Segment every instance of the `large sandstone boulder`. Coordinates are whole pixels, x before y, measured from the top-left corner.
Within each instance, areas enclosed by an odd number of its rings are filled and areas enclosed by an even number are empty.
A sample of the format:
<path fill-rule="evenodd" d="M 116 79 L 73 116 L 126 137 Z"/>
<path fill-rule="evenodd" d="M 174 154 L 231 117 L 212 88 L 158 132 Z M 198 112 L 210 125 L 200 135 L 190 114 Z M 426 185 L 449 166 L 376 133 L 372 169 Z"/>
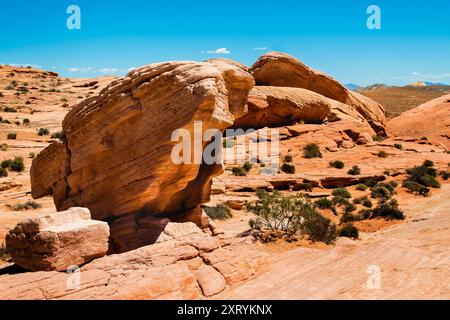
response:
<path fill-rule="evenodd" d="M 250 70 L 258 86 L 267 86 L 294 87 L 307 89 L 320 94 L 326 97 L 348 105 L 359 113 L 369 122 L 376 132 L 385 134 L 386 119 L 383 107 L 370 99 L 355 92 L 349 90 L 333 78 L 319 71 L 310 68 L 297 59 L 287 54 L 276 52 L 270 52 L 260 57 Z"/>
<path fill-rule="evenodd" d="M 283 87 L 257 86 L 250 92 L 248 102 L 248 113 L 235 121 L 234 128 L 240 128 L 244 129 L 253 128 L 257 129 L 267 127 L 278 127 L 302 120 L 306 123 L 320 123 L 324 121 L 330 113 L 333 105 L 338 105 L 340 103 L 308 90 L 297 88 Z"/>
<path fill-rule="evenodd" d="M 112 219 L 132 213 L 152 215 L 169 214 L 178 215 L 194 209 L 209 198 L 212 178 L 223 171 L 222 165 L 190 164 L 175 164 L 171 158 L 172 149 L 178 142 L 171 141 L 171 136 L 174 131 L 182 128 L 191 133 L 194 146 L 194 121 L 202 121 L 202 133 L 209 129 L 222 130 L 232 125 L 236 117 L 244 114 L 248 95 L 254 84 L 252 76 L 240 67 L 222 61 L 208 62 L 172 62 L 153 64 L 133 71 L 123 78 L 112 82 L 98 95 L 85 100 L 71 110 L 63 121 L 63 142 L 53 144 L 35 158 L 31 170 L 32 194 L 34 198 L 53 195 L 57 209 L 62 210 L 76 206 L 88 207 L 94 218 L 99 220 Z M 204 148 L 209 142 L 196 141 Z"/>
<path fill-rule="evenodd" d="M 96 258 L 104 256 L 108 252 L 109 229 L 107 223 L 98 221 L 91 220 L 90 211 L 85 208 L 72 208 L 66 211 L 41 216 L 24 221 L 20 223 L 6 235 L 6 247 L 14 262 L 18 265 L 30 271 L 62 271 L 74 266 L 80 266 Z"/>

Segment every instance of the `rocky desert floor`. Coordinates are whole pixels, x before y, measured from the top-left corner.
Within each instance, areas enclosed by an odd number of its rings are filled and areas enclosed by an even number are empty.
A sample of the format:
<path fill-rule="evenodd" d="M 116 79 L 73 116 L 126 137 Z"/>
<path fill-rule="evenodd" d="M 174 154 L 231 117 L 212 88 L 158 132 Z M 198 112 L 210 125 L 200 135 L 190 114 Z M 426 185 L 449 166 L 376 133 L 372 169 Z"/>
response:
<path fill-rule="evenodd" d="M 292 159 L 289 163 L 295 167 L 295 173 L 264 174 L 264 164 L 257 163 L 243 176 L 235 176 L 231 170 L 237 165 L 227 164 L 224 173 L 213 179 L 211 200 L 203 206 L 210 207 L 223 204 L 231 208 L 232 218 L 216 221 L 218 232 L 212 238 L 226 244 L 221 247 L 209 238 L 205 241 L 212 249 L 182 259 L 183 251 L 172 264 L 163 263 L 167 286 L 176 282 L 178 293 L 171 295 L 172 289 L 157 295 L 121 292 L 121 298 L 193 298 L 236 299 L 450 299 L 450 217 L 450 183 L 440 177 L 441 189 L 433 189 L 428 197 L 411 194 L 401 186 L 407 170 L 430 159 L 438 170 L 449 170 L 450 159 L 449 124 L 450 94 L 399 116 L 388 122 L 388 139 L 370 139 L 360 143 L 360 128 L 353 122 L 340 121 L 323 124 L 306 124 L 299 122 L 277 127 L 281 135 L 280 152 L 282 157 L 289 155 Z M 23 172 L 8 172 L 8 177 L 0 177 L 0 245 L 10 229 L 24 219 L 56 211 L 52 197 L 33 200 L 31 196 L 30 169 L 33 158 L 52 142 L 57 140 L 62 121 L 72 106 L 88 97 L 98 93 L 116 77 L 104 77 L 92 79 L 67 79 L 50 72 L 25 68 L 0 66 L 0 146 L 0 161 L 22 156 L 25 167 Z M 249 221 L 253 216 L 244 210 L 245 204 L 256 199 L 255 190 L 262 189 L 289 194 L 303 194 L 314 200 L 332 195 L 332 190 L 338 186 L 345 186 L 354 198 L 370 196 L 370 190 L 360 191 L 356 185 L 368 180 L 399 183 L 395 196 L 406 216 L 405 220 L 370 219 L 354 222 L 360 233 L 359 239 L 339 238 L 333 246 L 302 240 L 287 242 L 281 239 L 264 244 L 242 235 L 249 229 Z M 134 283 L 135 278 L 147 278 L 159 270 L 125 266 L 136 262 L 136 256 L 117 257 L 120 268 L 112 271 L 107 268 L 109 257 L 103 258 L 86 267 L 88 283 L 83 289 L 72 294 L 64 293 L 55 283 L 66 277 L 52 272 L 52 277 L 39 273 L 27 273 L 18 281 L 20 274 L 3 276 L 4 284 L 15 298 L 32 297 L 44 299 L 61 298 L 114 298 L 121 285 Z M 187 268 L 195 274 L 200 284 L 202 277 L 214 277 L 215 273 L 207 268 L 214 266 L 227 280 L 226 289 L 216 289 L 214 280 L 208 290 L 203 287 L 203 295 L 193 289 L 192 280 L 184 269 L 174 268 L 188 260 Z M 320 147 L 322 157 L 310 159 L 303 158 L 303 148 L 312 142 Z M 320 212 L 339 226 L 342 213 L 325 209 Z M 224 267 L 222 259 L 215 261 L 214 253 L 221 249 L 231 262 Z M 373 270 L 379 273 L 379 285 L 375 288 L 368 286 Z M 331 168 L 330 161 L 341 160 L 345 165 L 343 169 Z M 252 258 L 262 268 L 256 272 L 249 272 Z M 361 172 L 357 176 L 346 173 L 353 166 L 358 166 Z M 193 267 L 199 256 L 210 263 Z M 38 291 L 41 286 L 53 288 L 48 292 Z M 434 126 L 436 113 L 440 118 L 440 126 Z M 110 283 L 114 290 L 100 289 Z M 248 278 L 232 268 L 241 268 Z M 11 266 L 8 261 L 4 261 L 3 269 Z M 39 136 L 40 128 L 49 129 Z M 7 137 L 12 133 L 16 134 L 15 140 Z M 242 265 L 234 260 L 240 258 L 244 261 Z M 114 272 L 126 274 L 122 279 Z M 12 290 L 16 283 L 22 289 Z M 232 144 L 230 152 L 239 146 Z M 359 203 L 356 210 L 365 209 Z M 201 246 L 193 245 L 200 252 Z M 145 255 L 136 253 L 141 258 Z"/>

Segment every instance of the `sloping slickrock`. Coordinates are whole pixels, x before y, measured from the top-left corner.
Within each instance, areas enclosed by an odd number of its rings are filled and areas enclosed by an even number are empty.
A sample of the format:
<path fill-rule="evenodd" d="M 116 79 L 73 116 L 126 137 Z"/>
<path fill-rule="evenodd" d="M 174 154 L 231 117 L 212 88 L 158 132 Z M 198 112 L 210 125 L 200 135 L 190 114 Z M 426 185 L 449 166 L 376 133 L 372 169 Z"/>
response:
<path fill-rule="evenodd" d="M 270 52 L 260 57 L 254 65 L 250 69 L 250 73 L 254 76 L 257 86 L 268 86 L 291 87 L 303 88 L 313 91 L 326 97 L 348 105 L 362 115 L 371 125 L 376 132 L 384 133 L 386 124 L 386 120 L 383 107 L 370 99 L 347 89 L 335 79 L 319 71 L 310 68 L 297 59 L 287 54 L 276 52 Z"/>
<path fill-rule="evenodd" d="M 6 235 L 6 246 L 14 262 L 18 265 L 30 271 L 46 271 L 55 270 L 59 271 L 66 270 L 74 265 L 79 266 L 97 258 L 104 256 L 108 250 L 109 230 L 108 223 L 92 220 L 88 209 L 82 208 L 71 208 L 70 210 L 42 216 L 30 219 L 20 223 Z"/>
<path fill-rule="evenodd" d="M 250 74 L 236 66 L 224 63 L 168 62 L 150 65 L 133 71 L 124 78 L 112 82 L 98 95 L 85 100 L 71 110 L 63 121 L 63 143 L 53 144 L 34 159 L 31 174 L 33 198 L 53 195 L 57 209 L 62 210 L 76 206 L 82 206 L 90 209 L 93 217 L 100 220 L 133 212 L 144 211 L 151 214 L 176 213 L 191 209 L 209 199 L 211 178 L 221 173 L 222 165 L 188 164 L 176 165 L 171 158 L 172 150 L 176 143 L 170 140 L 174 130 L 184 128 L 193 135 L 195 121 L 202 121 L 202 133 L 209 129 L 223 130 L 233 124 L 235 116 L 244 114 L 248 93 L 255 84 Z M 199 142 L 204 146 L 209 142 Z"/>
<path fill-rule="evenodd" d="M 231 243 L 223 242 L 203 232 L 194 223 L 168 223 L 156 244 L 145 246 L 135 250 L 120 254 L 115 254 L 97 259 L 71 274 L 56 272 L 40 272 L 0 276 L 0 300 L 9 299 L 196 299 L 213 296 L 223 291 L 226 287 L 248 279 L 264 268 L 268 254 L 242 242 Z"/>
<path fill-rule="evenodd" d="M 419 139 L 424 136 L 433 142 L 440 143 L 450 150 L 450 95 L 445 95 L 445 96 L 432 100 L 413 109 L 407 111 L 389 121 L 388 126 L 388 132 L 393 135 L 399 137 L 414 137 Z"/>

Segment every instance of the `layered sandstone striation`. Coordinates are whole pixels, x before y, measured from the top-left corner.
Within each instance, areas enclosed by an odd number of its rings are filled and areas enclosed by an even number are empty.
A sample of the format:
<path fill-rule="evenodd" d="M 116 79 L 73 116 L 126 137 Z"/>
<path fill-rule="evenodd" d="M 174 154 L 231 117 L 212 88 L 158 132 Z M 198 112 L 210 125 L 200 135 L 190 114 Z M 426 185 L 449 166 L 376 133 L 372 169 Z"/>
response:
<path fill-rule="evenodd" d="M 310 68 L 297 59 L 287 54 L 276 52 L 270 52 L 260 57 L 250 69 L 250 73 L 255 77 L 256 85 L 261 86 L 293 87 L 306 89 L 317 93 L 323 96 L 337 101 L 347 105 L 366 119 L 377 133 L 385 134 L 386 119 L 383 107 L 374 101 L 358 93 L 349 90 L 333 78 L 319 71 Z"/>
<path fill-rule="evenodd" d="M 221 165 L 208 165 L 200 163 L 176 164 L 171 159 L 172 149 L 177 142 L 171 141 L 172 133 L 178 129 L 186 129 L 194 140 L 194 122 L 202 121 L 202 133 L 209 129 L 224 129 L 232 125 L 236 116 L 244 115 L 248 93 L 254 85 L 254 79 L 243 68 L 221 61 L 203 63 L 191 62 L 170 62 L 154 64 L 133 71 L 124 78 L 113 81 L 98 95 L 87 99 L 76 106 L 68 113 L 63 122 L 63 141 L 51 145 L 34 159 L 31 171 L 32 193 L 34 198 L 53 195 L 56 208 L 61 211 L 78 205 L 89 208 L 94 219 L 103 220 L 141 211 L 151 215 L 177 213 L 192 210 L 209 198 L 211 178 L 220 174 L 223 170 Z M 207 145 L 210 141 L 202 141 L 201 146 Z"/>
<path fill-rule="evenodd" d="M 80 266 L 96 258 L 104 256 L 108 252 L 109 230 L 107 223 L 98 221 L 91 220 L 90 211 L 85 208 L 71 208 L 70 210 L 41 216 L 23 221 L 7 234 L 6 239 L 6 245 L 9 253 L 16 264 L 28 270 L 35 271 L 62 271 L 74 266 Z"/>

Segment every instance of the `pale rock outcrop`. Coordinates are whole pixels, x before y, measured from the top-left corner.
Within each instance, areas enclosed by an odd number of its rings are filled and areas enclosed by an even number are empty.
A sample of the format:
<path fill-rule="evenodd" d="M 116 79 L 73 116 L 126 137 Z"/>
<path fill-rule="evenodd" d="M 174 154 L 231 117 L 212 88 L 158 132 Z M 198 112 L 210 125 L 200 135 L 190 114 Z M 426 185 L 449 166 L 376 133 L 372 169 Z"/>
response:
<path fill-rule="evenodd" d="M 130 72 L 126 77 L 112 82 L 96 96 L 91 97 L 73 108 L 63 120 L 63 142 L 52 144 L 34 159 L 31 171 L 32 193 L 34 198 L 53 195 L 57 210 L 64 210 L 78 205 L 89 208 L 94 219 L 107 220 L 138 212 L 142 215 L 182 215 L 208 200 L 211 186 L 211 178 L 220 174 L 223 170 L 222 165 L 190 164 L 175 164 L 171 158 L 172 149 L 178 142 L 171 142 L 172 134 L 176 129 L 186 129 L 194 140 L 194 122 L 202 121 L 202 133 L 209 129 L 222 130 L 232 125 L 236 117 L 245 113 L 248 93 L 254 85 L 253 77 L 240 67 L 220 61 L 210 62 L 170 62 L 153 64 Z M 200 142 L 204 148 L 209 142 Z"/>
<path fill-rule="evenodd" d="M 403 113 L 399 116 L 390 120 L 388 124 L 388 132 L 397 137 L 406 137 L 420 139 L 425 136 L 429 141 L 443 145 L 448 150 L 450 150 L 450 95 L 446 95 L 439 98 L 434 99 L 415 108 L 407 111 Z"/>
<path fill-rule="evenodd" d="M 53 270 L 60 271 L 66 270 L 73 266 L 80 266 L 96 258 L 104 256 L 108 252 L 109 229 L 108 225 L 104 222 L 91 220 L 90 211 L 85 208 L 72 208 L 67 211 L 44 215 L 21 222 L 12 230 L 6 235 L 6 245 L 9 253 L 16 264 L 30 271 L 49 271 Z"/>
<path fill-rule="evenodd" d="M 254 247 L 250 240 L 242 238 L 229 241 L 221 241 L 203 232 L 194 223 L 167 223 L 163 229 L 157 243 L 119 254 L 114 254 L 97 259 L 83 266 L 76 273 L 50 272 L 38 272 L 8 275 L 0 275 L 0 300 L 11 299 L 144 299 L 197 299 L 214 296 L 221 292 L 227 287 L 246 280 L 262 271 L 268 258 L 268 254 Z"/>
<path fill-rule="evenodd" d="M 378 133 L 385 134 L 386 119 L 383 107 L 374 101 L 358 93 L 350 91 L 336 80 L 329 76 L 319 71 L 310 68 L 297 59 L 287 54 L 276 52 L 270 52 L 260 57 L 254 65 L 250 69 L 250 73 L 254 76 L 257 86 L 267 86 L 294 87 L 308 89 L 331 99 L 336 100 L 349 106 L 363 116 L 371 125 L 374 130 Z"/>

